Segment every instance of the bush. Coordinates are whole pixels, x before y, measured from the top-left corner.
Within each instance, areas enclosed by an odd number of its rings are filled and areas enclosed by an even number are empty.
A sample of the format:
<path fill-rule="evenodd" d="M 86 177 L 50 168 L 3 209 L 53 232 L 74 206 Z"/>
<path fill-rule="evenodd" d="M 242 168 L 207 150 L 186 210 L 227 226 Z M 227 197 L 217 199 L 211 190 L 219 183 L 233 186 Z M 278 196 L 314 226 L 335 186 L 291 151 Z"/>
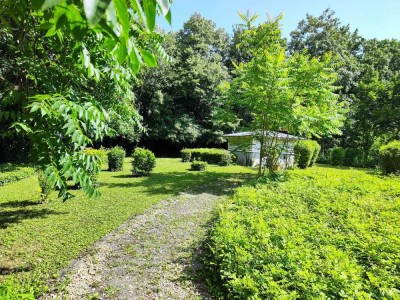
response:
<path fill-rule="evenodd" d="M 141 176 L 150 174 L 150 173 L 154 168 L 156 164 L 156 158 L 154 154 L 154 153 L 149 150 L 137 147 L 134 151 L 132 155 L 133 160 L 132 161 L 132 174 Z"/>
<path fill-rule="evenodd" d="M 298 167 L 304 169 L 308 167 L 313 165 L 317 159 L 320 151 L 320 147 L 318 143 L 316 141 L 308 140 L 302 140 L 297 143 L 294 147 L 295 156 L 295 160 Z"/>
<path fill-rule="evenodd" d="M 182 161 L 196 161 L 194 160 L 204 161 L 210 164 L 215 164 L 219 165 L 224 166 L 228 165 L 232 163 L 232 158 L 231 153 L 227 150 L 223 149 L 209 148 L 198 148 L 194 149 L 185 149 L 181 151 Z"/>
<path fill-rule="evenodd" d="M 207 278 L 214 279 L 213 290 L 227 299 L 399 299 L 400 293 L 398 288 L 399 276 L 398 272 L 400 241 L 397 234 L 400 230 L 400 201 L 392 201 L 400 194 L 400 185 L 397 180 L 384 179 L 356 170 L 341 170 L 334 168 L 315 168 L 307 170 L 292 171 L 287 181 L 273 181 L 251 187 L 238 188 L 233 198 L 224 202 L 218 212 L 217 219 L 211 231 L 207 246 L 210 251 L 204 260 L 208 271 Z"/>
<path fill-rule="evenodd" d="M 185 149 L 181 150 L 182 163 L 183 162 L 189 162 L 191 159 L 191 153 L 190 149 Z"/>
<path fill-rule="evenodd" d="M 392 141 L 386 145 L 382 146 L 379 151 L 380 164 L 381 168 L 384 172 L 388 174 L 391 173 L 398 173 L 400 170 L 400 141 Z"/>
<path fill-rule="evenodd" d="M 47 177 L 42 169 L 39 169 L 38 172 L 38 177 L 40 192 L 40 194 L 42 202 L 45 202 L 50 194 L 52 190 L 52 189 L 51 185 L 50 185 Z"/>
<path fill-rule="evenodd" d="M 335 166 L 337 166 L 344 165 L 344 161 L 346 152 L 342 147 L 333 147 L 330 153 L 330 163 Z"/>
<path fill-rule="evenodd" d="M 123 166 L 124 160 L 126 153 L 124 149 L 118 146 L 113 148 L 108 152 L 108 170 L 111 171 L 121 171 L 123 170 Z"/>
<path fill-rule="evenodd" d="M 191 164 L 191 170 L 196 171 L 205 171 L 207 168 L 207 164 L 208 166 L 207 162 L 201 161 L 193 161 Z"/>

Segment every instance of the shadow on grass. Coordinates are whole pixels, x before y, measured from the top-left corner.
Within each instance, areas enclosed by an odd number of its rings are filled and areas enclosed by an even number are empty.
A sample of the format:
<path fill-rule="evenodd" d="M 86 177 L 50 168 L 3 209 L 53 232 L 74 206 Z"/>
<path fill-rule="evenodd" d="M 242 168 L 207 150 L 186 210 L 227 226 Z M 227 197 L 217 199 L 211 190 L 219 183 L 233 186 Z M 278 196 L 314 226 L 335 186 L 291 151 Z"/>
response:
<path fill-rule="evenodd" d="M 3 203 L 0 203 L 0 208 L 14 208 L 23 207 L 36 206 L 42 204 L 37 201 L 31 200 L 23 200 L 21 201 L 11 201 Z"/>
<path fill-rule="evenodd" d="M 176 194 L 182 192 L 188 192 L 197 194 L 206 192 L 215 195 L 222 195 L 226 194 L 243 182 L 254 177 L 254 174 L 241 174 L 223 173 L 201 172 L 186 173 L 174 172 L 168 172 L 166 173 L 156 173 L 146 177 L 140 177 L 140 181 L 134 179 L 139 178 L 127 175 L 121 175 L 113 176 L 114 178 L 123 179 L 129 178 L 133 181 L 125 181 L 110 183 L 101 183 L 101 187 L 114 188 L 141 188 L 145 194 L 153 195 L 169 193 Z"/>
<path fill-rule="evenodd" d="M 13 224 L 19 223 L 27 219 L 44 218 L 49 215 L 57 215 L 66 214 L 49 209 L 45 208 L 38 210 L 34 210 L 23 208 L 20 209 L 3 211 L 0 211 L 0 229 L 4 229 Z M 7 203 L 2 203 L 3 207 Z"/>
<path fill-rule="evenodd" d="M 31 270 L 31 267 L 24 267 L 19 266 L 15 267 L 0 267 L 0 275 L 6 275 L 19 273 L 23 272 L 27 272 Z"/>

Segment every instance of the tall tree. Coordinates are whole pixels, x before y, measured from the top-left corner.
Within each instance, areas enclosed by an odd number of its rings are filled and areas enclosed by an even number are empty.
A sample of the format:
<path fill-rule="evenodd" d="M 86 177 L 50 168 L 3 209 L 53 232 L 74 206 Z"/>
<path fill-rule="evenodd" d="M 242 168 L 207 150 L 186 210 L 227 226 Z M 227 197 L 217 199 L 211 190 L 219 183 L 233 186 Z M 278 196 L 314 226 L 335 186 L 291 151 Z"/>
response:
<path fill-rule="evenodd" d="M 331 52 L 339 56 L 341 63 L 338 69 L 339 77 L 338 85 L 340 85 L 342 94 L 346 95 L 354 85 L 360 73 L 357 56 L 362 54 L 362 39 L 358 34 L 357 30 L 352 32 L 349 25 L 342 25 L 339 19 L 335 16 L 335 12 L 330 9 L 326 9 L 321 15 L 317 17 L 307 14 L 306 19 L 299 22 L 297 29 L 290 33 L 291 39 L 288 45 L 289 52 L 298 52 L 305 51 L 313 57 L 321 57 L 325 54 Z"/>
<path fill-rule="evenodd" d="M 284 129 L 291 133 L 307 136 L 319 136 L 327 134 L 340 133 L 339 128 L 342 124 L 342 107 L 334 93 L 335 89 L 334 84 L 338 75 L 333 71 L 334 61 L 330 55 L 325 55 L 319 60 L 303 54 L 294 53 L 290 56 L 286 56 L 286 49 L 281 46 L 281 33 L 279 27 L 280 18 L 273 20 L 269 20 L 261 26 L 248 31 L 249 36 L 257 39 L 249 50 L 253 57 L 248 63 L 241 63 L 236 68 L 236 76 L 230 84 L 226 83 L 225 87 L 224 108 L 234 108 L 238 104 L 245 106 L 252 113 L 253 119 L 250 125 L 255 134 L 256 139 L 260 141 L 260 154 L 259 175 L 263 174 L 266 167 L 272 168 L 281 153 L 287 145 L 279 145 L 277 137 L 278 131 Z M 258 43 L 260 36 L 270 32 L 274 33 L 275 39 L 266 44 Z M 235 117 L 235 111 L 231 109 L 227 114 Z M 269 33 L 267 39 L 272 38 Z M 262 163 L 265 159 L 266 165 Z"/>
<path fill-rule="evenodd" d="M 173 62 L 169 65 L 161 65 L 158 70 L 147 70 L 141 74 L 141 84 L 136 90 L 138 97 L 138 102 L 148 134 L 143 141 L 148 143 L 157 141 L 176 146 L 181 147 L 196 143 L 200 144 L 217 143 L 222 141 L 223 128 L 214 125 L 212 117 L 213 109 L 217 104 L 216 100 L 219 95 L 218 85 L 228 78 L 228 72 L 224 64 L 228 37 L 225 31 L 216 27 L 215 23 L 195 13 L 184 25 L 183 29 L 175 33 L 169 33 L 165 46 L 169 55 L 173 57 Z M 145 88 L 152 85 L 152 89 Z"/>

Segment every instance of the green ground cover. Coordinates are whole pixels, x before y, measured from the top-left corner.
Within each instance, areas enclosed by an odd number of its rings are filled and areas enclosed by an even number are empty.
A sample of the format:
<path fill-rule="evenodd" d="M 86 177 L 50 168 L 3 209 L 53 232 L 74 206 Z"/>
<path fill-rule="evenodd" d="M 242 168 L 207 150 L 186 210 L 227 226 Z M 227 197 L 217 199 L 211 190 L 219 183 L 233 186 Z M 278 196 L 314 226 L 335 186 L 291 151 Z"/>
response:
<path fill-rule="evenodd" d="M 51 194 L 49 203 L 39 205 L 40 197 L 37 178 L 34 176 L 0 187 L 0 286 L 12 288 L 15 292 L 33 292 L 36 296 L 46 290 L 46 285 L 49 279 L 57 277 L 57 272 L 89 247 L 93 243 L 117 227 L 132 216 L 140 213 L 153 204 L 161 200 L 184 191 L 195 193 L 205 191 L 212 193 L 223 193 L 223 183 L 229 183 L 240 182 L 254 175 L 255 171 L 249 168 L 238 166 L 210 166 L 207 172 L 190 172 L 190 163 L 181 163 L 179 159 L 157 159 L 157 165 L 153 173 L 148 177 L 132 177 L 130 159 L 125 160 L 124 171 L 118 172 L 112 172 L 102 171 L 99 176 L 101 199 L 88 199 L 79 191 L 75 191 L 76 197 L 64 203 L 56 197 L 56 193 Z"/>
<path fill-rule="evenodd" d="M 210 236 L 212 253 L 208 261 L 209 268 L 215 277 L 214 289 L 229 299 L 400 299 L 400 177 L 382 177 L 365 170 L 360 170 L 319 166 L 305 170 L 288 171 L 288 178 L 278 176 L 269 182 L 238 189 L 233 198 L 225 202 L 219 211 L 217 220 Z"/>

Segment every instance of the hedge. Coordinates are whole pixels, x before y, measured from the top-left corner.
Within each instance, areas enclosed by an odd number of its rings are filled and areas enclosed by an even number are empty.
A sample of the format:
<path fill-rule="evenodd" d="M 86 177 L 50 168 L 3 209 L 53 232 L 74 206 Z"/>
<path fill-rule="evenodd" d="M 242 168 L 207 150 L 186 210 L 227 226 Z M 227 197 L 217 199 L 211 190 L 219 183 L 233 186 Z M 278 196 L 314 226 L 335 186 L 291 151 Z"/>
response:
<path fill-rule="evenodd" d="M 232 157 L 229 151 L 224 149 L 208 148 L 196 148 L 192 149 L 183 149 L 181 152 L 182 162 L 193 161 L 197 160 L 204 161 L 210 164 L 215 164 L 223 166 L 229 165 L 232 161 Z"/>
<path fill-rule="evenodd" d="M 391 173 L 398 173 L 400 170 L 400 141 L 392 141 L 386 145 L 382 146 L 379 151 L 380 164 L 381 168 L 384 172 L 388 174 Z"/>
<path fill-rule="evenodd" d="M 330 153 L 330 163 L 335 166 L 337 166 L 344 165 L 345 156 L 346 152 L 342 147 L 333 147 Z"/>
<path fill-rule="evenodd" d="M 108 170 L 111 171 L 122 171 L 123 169 L 123 164 L 126 153 L 124 149 L 120 147 L 113 147 L 108 153 Z"/>
<path fill-rule="evenodd" d="M 134 151 L 132 155 L 133 160 L 132 161 L 132 174 L 141 176 L 150 174 L 151 172 L 154 168 L 156 164 L 156 158 L 154 154 L 154 153 L 149 150 L 137 147 Z"/>
<path fill-rule="evenodd" d="M 296 163 L 298 167 L 304 169 L 313 165 L 316 161 L 318 157 L 320 150 L 321 149 L 319 144 L 315 141 L 311 140 L 302 140 L 295 144 L 294 148 L 295 156 Z"/>

